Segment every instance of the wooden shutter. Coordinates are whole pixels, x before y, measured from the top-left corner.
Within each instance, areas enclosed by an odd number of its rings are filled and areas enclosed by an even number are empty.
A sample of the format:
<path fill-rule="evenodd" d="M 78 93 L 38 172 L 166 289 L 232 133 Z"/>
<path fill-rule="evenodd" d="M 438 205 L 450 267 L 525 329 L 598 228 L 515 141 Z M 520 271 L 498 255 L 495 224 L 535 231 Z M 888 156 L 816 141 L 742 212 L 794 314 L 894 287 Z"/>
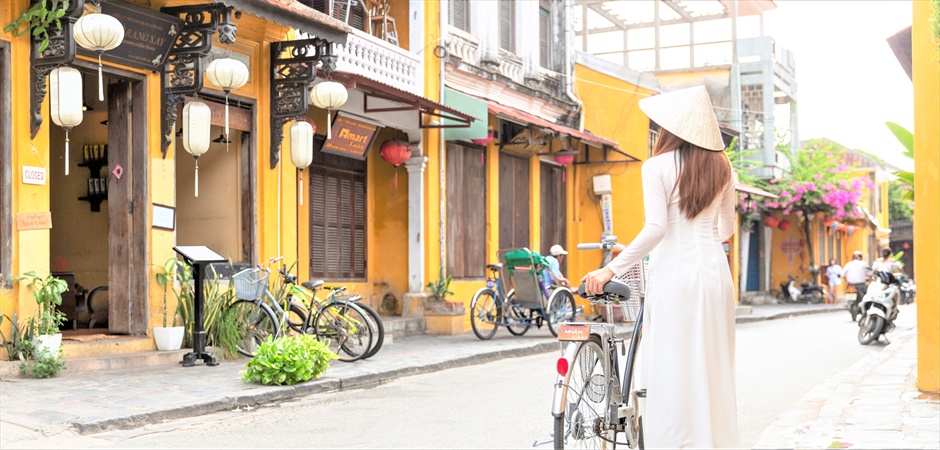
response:
<path fill-rule="evenodd" d="M 499 233 L 500 249 L 529 247 L 529 222 L 529 185 L 530 181 L 528 160 L 508 155 L 503 153 L 499 158 L 499 192 L 500 204 Z"/>
<path fill-rule="evenodd" d="M 463 31 L 469 31 L 469 0 L 450 0 L 449 5 L 449 24 Z"/>
<path fill-rule="evenodd" d="M 540 185 L 541 207 L 540 227 L 541 233 L 540 251 L 543 255 L 547 255 L 552 245 L 558 244 L 567 247 L 567 219 L 566 214 L 567 210 L 566 183 L 562 181 L 564 168 L 544 162 L 541 165 Z M 567 258 L 561 262 L 561 272 L 565 274 L 567 267 Z"/>
<path fill-rule="evenodd" d="M 348 18 L 348 25 L 353 28 L 357 29 L 361 31 L 366 31 L 367 23 L 368 20 L 364 6 L 360 0 L 350 0 L 350 12 Z M 347 22 L 346 8 L 347 6 L 347 0 L 333 0 L 333 17 L 341 21 Z M 313 0 L 316 1 L 326 1 L 324 0 Z"/>
<path fill-rule="evenodd" d="M 500 48 L 509 51 L 514 51 L 513 27 L 514 17 L 513 13 L 514 1 L 512 0 L 499 0 L 499 34 Z"/>
<path fill-rule="evenodd" d="M 366 180 L 365 162 L 339 156 L 315 152 L 309 175 L 310 235 L 310 278 L 361 280 L 366 278 Z"/>
<path fill-rule="evenodd" d="M 456 278 L 481 278 L 485 276 L 484 266 L 486 262 L 485 234 L 486 218 L 485 209 L 486 177 L 483 147 L 466 146 L 448 142 L 447 147 L 447 207 L 446 211 L 447 259 L 447 273 Z"/>
<path fill-rule="evenodd" d="M 552 68 L 551 62 L 552 42 L 552 25 L 551 12 L 543 8 L 539 8 L 539 35 L 540 57 L 540 65 L 545 68 Z"/>

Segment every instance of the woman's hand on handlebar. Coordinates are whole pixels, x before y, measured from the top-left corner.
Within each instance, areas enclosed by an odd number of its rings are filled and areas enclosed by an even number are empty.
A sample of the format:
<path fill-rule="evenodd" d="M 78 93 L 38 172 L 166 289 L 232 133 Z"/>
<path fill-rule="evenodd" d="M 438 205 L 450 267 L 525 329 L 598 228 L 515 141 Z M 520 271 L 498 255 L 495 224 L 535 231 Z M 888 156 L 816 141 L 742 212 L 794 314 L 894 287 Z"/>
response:
<path fill-rule="evenodd" d="M 581 283 L 585 283 L 585 293 L 588 295 L 597 295 L 602 294 L 604 285 L 613 278 L 614 274 L 608 267 L 606 267 L 592 271 L 587 274 L 581 279 Z"/>

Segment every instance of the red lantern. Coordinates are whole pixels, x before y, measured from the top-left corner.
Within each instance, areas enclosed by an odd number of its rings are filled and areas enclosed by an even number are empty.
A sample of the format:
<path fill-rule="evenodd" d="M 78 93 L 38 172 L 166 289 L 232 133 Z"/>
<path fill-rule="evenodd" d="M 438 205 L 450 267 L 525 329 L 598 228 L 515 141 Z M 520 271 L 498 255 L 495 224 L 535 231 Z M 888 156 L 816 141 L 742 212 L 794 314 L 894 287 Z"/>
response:
<path fill-rule="evenodd" d="M 471 139 L 471 142 L 476 145 L 484 146 L 491 142 L 494 138 L 493 127 L 488 127 L 488 132 L 486 138 Z"/>
<path fill-rule="evenodd" d="M 411 147 L 407 142 L 400 140 L 388 140 L 383 143 L 380 149 L 380 154 L 384 160 L 388 162 L 397 168 L 401 164 L 408 160 L 410 157 L 412 152 Z M 394 180 L 394 186 L 396 190 L 398 186 L 398 173 L 396 169 Z"/>
<path fill-rule="evenodd" d="M 788 219 L 784 219 L 779 222 L 778 227 L 781 231 L 786 231 L 790 228 L 791 224 L 791 223 Z"/>
<path fill-rule="evenodd" d="M 828 228 L 832 226 L 836 221 L 830 217 L 828 218 L 826 218 L 823 224 L 824 224 L 824 226 Z"/>
<path fill-rule="evenodd" d="M 772 227 L 776 227 L 780 222 L 780 220 L 773 216 L 767 216 L 769 217 L 765 217 L 763 221 L 765 225 L 772 228 Z"/>
<path fill-rule="evenodd" d="M 847 231 L 849 226 L 845 224 L 839 224 L 837 227 L 837 231 L 841 231 L 843 232 Z"/>
<path fill-rule="evenodd" d="M 572 163 L 575 159 L 577 152 L 575 151 L 560 151 L 552 154 L 554 161 L 564 167 Z M 566 182 L 566 170 L 562 170 L 562 182 Z"/>

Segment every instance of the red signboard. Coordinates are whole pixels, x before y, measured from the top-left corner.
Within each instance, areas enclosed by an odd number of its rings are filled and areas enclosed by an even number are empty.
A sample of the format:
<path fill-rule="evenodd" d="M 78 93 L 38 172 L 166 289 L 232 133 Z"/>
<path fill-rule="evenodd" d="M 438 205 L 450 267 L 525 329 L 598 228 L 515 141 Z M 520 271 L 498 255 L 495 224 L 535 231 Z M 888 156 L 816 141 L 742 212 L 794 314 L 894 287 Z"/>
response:
<path fill-rule="evenodd" d="M 359 118 L 354 118 L 346 114 L 337 113 L 332 125 L 330 138 L 326 140 L 321 148 L 322 152 L 364 160 L 369 149 L 378 131 L 380 126 Z"/>
<path fill-rule="evenodd" d="M 557 338 L 561 341 L 587 341 L 590 337 L 590 325 L 584 324 L 562 324 L 559 329 Z"/>

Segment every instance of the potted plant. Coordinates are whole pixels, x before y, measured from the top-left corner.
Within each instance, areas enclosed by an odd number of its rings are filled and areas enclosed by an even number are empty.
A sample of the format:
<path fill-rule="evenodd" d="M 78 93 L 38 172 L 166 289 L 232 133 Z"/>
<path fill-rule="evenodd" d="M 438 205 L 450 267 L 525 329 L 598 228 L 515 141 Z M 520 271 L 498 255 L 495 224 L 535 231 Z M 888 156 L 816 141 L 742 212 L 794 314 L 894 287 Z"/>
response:
<path fill-rule="evenodd" d="M 68 285 L 64 280 L 51 276 L 42 277 L 34 272 L 27 272 L 23 276 L 15 277 L 13 281 L 27 280 L 38 306 L 38 317 L 35 322 L 36 337 L 33 343 L 34 349 L 33 355 L 38 359 L 44 356 L 48 357 L 58 355 L 62 337 L 59 326 L 65 319 L 65 314 L 55 308 L 62 304 L 62 294 L 68 290 Z"/>
<path fill-rule="evenodd" d="M 428 334 L 442 334 L 451 335 L 463 333 L 463 317 L 465 313 L 465 308 L 462 302 L 447 301 L 447 296 L 455 294 L 448 289 L 453 277 L 445 275 L 442 267 L 436 281 L 427 283 L 426 289 L 434 296 L 434 301 L 428 302 L 425 306 L 425 321 Z"/>
<path fill-rule="evenodd" d="M 38 52 L 43 53 L 49 45 L 53 29 L 62 30 L 62 22 L 70 5 L 69 0 L 43 0 L 35 2 L 18 18 L 4 27 L 3 32 L 13 32 L 15 37 L 29 32 L 39 44 Z"/>
<path fill-rule="evenodd" d="M 162 351 L 177 350 L 181 349 L 184 333 L 184 326 L 176 326 L 178 314 L 174 314 L 172 327 L 168 327 L 168 320 L 167 295 L 170 283 L 176 284 L 178 280 L 177 271 L 179 261 L 175 257 L 169 259 L 163 266 L 160 272 L 156 273 L 156 280 L 163 290 L 163 318 L 162 327 L 153 327 L 153 333 L 157 348 Z"/>

